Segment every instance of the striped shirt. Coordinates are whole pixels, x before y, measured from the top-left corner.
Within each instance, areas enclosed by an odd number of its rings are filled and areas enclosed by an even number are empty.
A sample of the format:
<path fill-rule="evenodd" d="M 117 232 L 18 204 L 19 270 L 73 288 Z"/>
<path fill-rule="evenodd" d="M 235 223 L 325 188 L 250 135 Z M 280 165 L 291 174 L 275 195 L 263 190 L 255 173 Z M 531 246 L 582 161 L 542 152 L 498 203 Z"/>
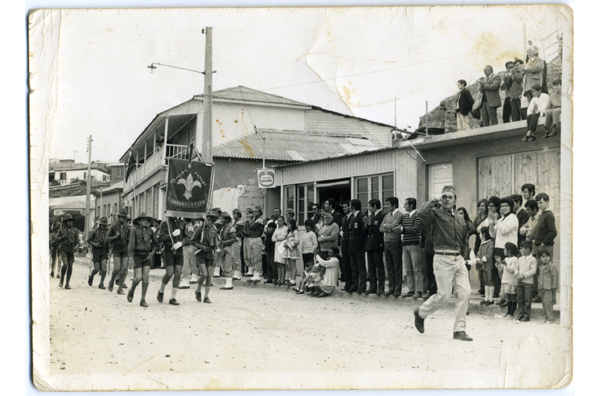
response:
<path fill-rule="evenodd" d="M 409 245 L 420 245 L 420 238 L 422 230 L 422 219 L 417 215 L 416 210 L 414 210 L 409 213 L 402 216 L 401 225 L 402 223 L 403 244 L 404 246 Z"/>

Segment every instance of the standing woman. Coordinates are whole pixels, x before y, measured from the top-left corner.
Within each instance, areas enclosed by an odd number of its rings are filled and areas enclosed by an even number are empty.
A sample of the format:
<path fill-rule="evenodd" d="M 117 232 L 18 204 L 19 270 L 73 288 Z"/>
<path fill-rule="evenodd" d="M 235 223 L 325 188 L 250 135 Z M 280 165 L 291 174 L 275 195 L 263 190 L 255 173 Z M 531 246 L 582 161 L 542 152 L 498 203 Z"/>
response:
<path fill-rule="evenodd" d="M 158 302 L 162 303 L 164 295 L 165 287 L 173 276 L 171 297 L 169 301 L 169 305 L 179 305 L 176 299 L 176 295 L 178 290 L 182 272 L 184 258 L 183 245 L 182 241 L 185 235 L 185 225 L 183 224 L 174 217 L 168 217 L 166 221 L 161 222 L 158 232 L 157 242 L 164 246 L 163 256 L 164 264 L 166 272 L 162 279 L 161 285 L 157 295 Z"/>
<path fill-rule="evenodd" d="M 476 238 L 474 248 L 474 254 L 477 256 L 482 242 L 480 236 L 481 228 L 489 226 L 489 221 L 487 220 L 488 214 L 488 203 L 487 199 L 482 199 L 477 203 L 477 207 L 478 213 L 473 223 L 476 228 Z M 483 273 L 481 265 L 476 265 L 480 287 L 478 293 L 482 295 L 484 294 L 484 282 Z"/>
<path fill-rule="evenodd" d="M 332 248 L 338 248 L 339 234 L 339 226 L 334 221 L 333 217 L 331 213 L 324 213 L 322 219 L 324 223 L 321 227 L 318 239 L 321 257 L 324 258 L 328 257 L 328 251 Z"/>
<path fill-rule="evenodd" d="M 499 218 L 495 220 L 490 219 L 490 233 L 494 239 L 494 256 L 499 255 L 503 261 L 505 257 L 504 252 L 506 243 L 518 244 L 518 234 L 519 224 L 518 219 L 513 210 L 514 203 L 510 197 L 499 199 Z M 495 271 L 494 280 L 494 284 L 495 290 L 500 290 L 501 284 L 501 280 L 499 276 L 497 268 L 494 266 Z M 504 302 L 502 299 L 500 303 Z"/>
<path fill-rule="evenodd" d="M 488 198 L 488 216 L 486 220 L 483 224 L 489 228 L 491 238 L 495 240 L 495 230 L 492 226 L 493 222 L 494 224 L 500 216 L 500 198 L 496 196 L 492 196 Z M 497 269 L 495 265 L 492 268 L 492 276 L 494 288 L 494 294 L 493 298 L 498 298 L 500 289 L 501 283 L 500 277 Z M 502 248 L 501 257 L 504 258 L 503 251 Z"/>
<path fill-rule="evenodd" d="M 467 211 L 465 207 L 461 207 L 457 209 L 458 214 L 462 216 L 463 216 L 464 219 L 467 225 L 468 231 L 468 236 L 475 235 L 477 234 L 477 230 L 473 222 L 471 221 Z"/>
<path fill-rule="evenodd" d="M 276 219 L 277 227 L 272 237 L 272 241 L 275 242 L 275 255 L 274 260 L 278 267 L 278 278 L 273 285 L 281 286 L 285 281 L 286 269 L 285 260 L 283 256 L 284 249 L 283 244 L 286 239 L 288 231 L 283 216 L 280 216 Z"/>
<path fill-rule="evenodd" d="M 290 275 L 290 279 L 288 283 L 289 286 L 295 286 L 296 284 L 295 280 L 297 275 L 296 260 L 301 258 L 300 252 L 298 246 L 300 241 L 299 234 L 296 223 L 296 219 L 290 219 L 288 222 L 288 227 L 286 239 L 284 243 L 285 249 L 283 255 L 284 260 L 285 258 L 286 265 Z"/>
<path fill-rule="evenodd" d="M 329 259 L 325 260 L 318 255 L 315 257 L 319 265 L 326 268 L 323 278 L 316 282 L 316 286 L 320 293 L 316 297 L 320 298 L 330 296 L 337 286 L 339 275 L 339 258 L 338 260 L 339 250 L 337 247 L 333 247 L 328 250 Z"/>

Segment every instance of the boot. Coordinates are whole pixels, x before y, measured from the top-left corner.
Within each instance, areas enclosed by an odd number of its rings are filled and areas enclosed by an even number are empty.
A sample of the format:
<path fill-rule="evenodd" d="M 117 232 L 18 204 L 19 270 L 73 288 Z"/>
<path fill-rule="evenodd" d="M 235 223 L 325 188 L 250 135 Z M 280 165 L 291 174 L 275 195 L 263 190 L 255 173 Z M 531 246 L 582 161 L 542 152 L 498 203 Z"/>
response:
<path fill-rule="evenodd" d="M 241 271 L 234 271 L 233 276 L 233 280 L 241 280 L 242 278 L 242 276 Z"/>
<path fill-rule="evenodd" d="M 233 282 L 232 278 L 225 278 L 225 285 L 219 289 L 223 290 L 232 290 L 233 288 Z"/>

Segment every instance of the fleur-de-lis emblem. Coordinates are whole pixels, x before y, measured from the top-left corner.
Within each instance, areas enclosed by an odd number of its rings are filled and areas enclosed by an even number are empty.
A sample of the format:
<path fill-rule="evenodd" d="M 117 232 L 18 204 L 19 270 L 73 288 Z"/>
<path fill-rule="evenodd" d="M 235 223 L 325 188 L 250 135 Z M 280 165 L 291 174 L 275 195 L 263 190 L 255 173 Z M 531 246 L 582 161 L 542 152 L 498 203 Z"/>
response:
<path fill-rule="evenodd" d="M 191 173 L 189 173 L 186 179 L 181 178 L 179 179 L 177 184 L 183 184 L 186 188 L 185 192 L 183 196 L 188 200 L 192 197 L 192 191 L 194 187 L 202 187 L 202 184 L 198 181 L 193 179 L 193 177 Z"/>

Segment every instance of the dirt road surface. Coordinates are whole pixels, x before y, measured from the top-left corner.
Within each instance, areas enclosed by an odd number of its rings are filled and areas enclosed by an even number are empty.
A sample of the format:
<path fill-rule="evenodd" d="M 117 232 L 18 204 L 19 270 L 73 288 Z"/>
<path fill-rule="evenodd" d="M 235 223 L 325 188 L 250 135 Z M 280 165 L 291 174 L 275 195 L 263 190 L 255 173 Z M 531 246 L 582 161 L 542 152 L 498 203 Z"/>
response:
<path fill-rule="evenodd" d="M 139 307 L 141 285 L 137 288 L 134 303 L 128 303 L 125 296 L 98 289 L 98 276 L 93 287 L 87 285 L 87 267 L 79 262 L 75 267 L 70 290 L 59 289 L 57 279 L 51 280 L 50 301 L 50 374 L 46 382 L 50 388 L 67 390 L 188 389 L 261 389 L 422 388 L 552 387 L 568 381 L 571 363 L 567 330 L 558 324 L 544 324 L 539 314 L 526 324 L 493 317 L 500 309 L 472 309 L 467 319 L 467 333 L 475 339 L 472 343 L 452 340 L 453 305 L 437 312 L 426 320 L 424 334 L 418 333 L 414 326 L 413 311 L 422 301 L 376 297 L 362 298 L 343 295 L 338 291 L 331 297 L 320 299 L 297 295 L 293 291 L 271 285 L 249 286 L 236 282 L 234 291 L 218 290 L 222 280 L 216 280 L 210 294 L 212 304 L 196 302 L 192 289 L 178 291 L 179 306 L 168 305 L 171 287 L 167 286 L 164 303 L 159 303 L 156 298 L 161 270 L 153 270 L 147 298 L 148 308 Z"/>

